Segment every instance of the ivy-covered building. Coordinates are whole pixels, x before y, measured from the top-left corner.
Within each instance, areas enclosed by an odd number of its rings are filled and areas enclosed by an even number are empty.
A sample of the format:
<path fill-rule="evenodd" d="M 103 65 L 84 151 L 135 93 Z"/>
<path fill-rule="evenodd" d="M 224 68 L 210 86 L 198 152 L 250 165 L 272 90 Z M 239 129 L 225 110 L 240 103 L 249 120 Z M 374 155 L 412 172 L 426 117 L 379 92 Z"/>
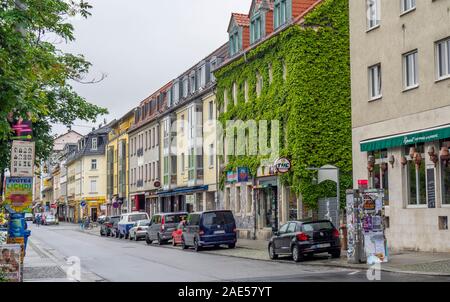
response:
<path fill-rule="evenodd" d="M 317 208 L 317 198 L 335 196 L 336 185 L 327 182 L 317 186 L 313 181 L 317 173 L 306 168 L 332 164 L 341 170 L 340 180 L 341 196 L 345 196 L 344 190 L 352 187 L 352 162 L 349 37 L 348 0 L 253 0 L 248 14 L 232 14 L 228 30 L 230 39 L 229 48 L 230 58 L 215 70 L 220 121 L 225 129 L 224 154 L 221 158 L 221 168 L 222 208 L 234 210 L 240 238 L 267 238 L 282 224 L 290 220 L 301 219 L 313 214 L 304 211 Z M 280 174 L 273 163 L 280 158 L 289 159 L 291 166 L 289 172 Z M 268 131 L 268 136 L 264 137 L 263 129 Z M 242 121 L 241 125 L 236 127 L 236 121 Z M 229 126 L 230 121 L 235 121 L 234 126 Z M 248 168 L 249 178 L 244 174 Z"/>

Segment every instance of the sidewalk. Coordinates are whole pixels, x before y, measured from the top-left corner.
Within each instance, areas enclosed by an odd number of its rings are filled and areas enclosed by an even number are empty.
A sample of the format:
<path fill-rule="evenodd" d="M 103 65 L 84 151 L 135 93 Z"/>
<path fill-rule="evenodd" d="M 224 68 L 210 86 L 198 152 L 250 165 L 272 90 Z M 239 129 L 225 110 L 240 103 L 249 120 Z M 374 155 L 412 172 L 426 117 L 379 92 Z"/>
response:
<path fill-rule="evenodd" d="M 412 252 L 406 251 L 398 253 L 391 253 L 389 256 L 389 263 L 381 263 L 381 270 L 389 272 L 430 275 L 445 276 L 450 276 L 450 253 L 440 253 Z M 281 257 L 277 260 L 270 260 L 267 249 L 268 247 L 268 242 L 264 240 L 257 240 L 239 239 L 235 249 L 219 248 L 221 249 L 204 249 L 204 253 L 258 260 L 284 262 L 294 262 L 288 257 Z M 340 259 L 332 259 L 326 254 L 322 254 L 316 255 L 312 258 L 300 263 L 300 265 L 325 266 L 348 268 L 366 270 L 370 267 L 366 264 L 349 264 L 344 251 Z M 99 228 L 95 228 L 91 230 L 86 230 L 83 232 L 99 236 Z M 169 244 L 162 247 L 180 249 Z"/>

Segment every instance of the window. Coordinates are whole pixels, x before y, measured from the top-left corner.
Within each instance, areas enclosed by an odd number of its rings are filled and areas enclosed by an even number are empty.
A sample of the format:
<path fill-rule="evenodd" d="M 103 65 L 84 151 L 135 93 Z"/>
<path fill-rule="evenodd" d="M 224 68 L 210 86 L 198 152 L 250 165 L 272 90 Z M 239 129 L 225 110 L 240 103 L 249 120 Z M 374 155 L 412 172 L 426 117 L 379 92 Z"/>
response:
<path fill-rule="evenodd" d="M 188 95 L 188 80 L 186 77 L 183 81 L 183 98 L 186 98 Z"/>
<path fill-rule="evenodd" d="M 158 179 L 160 179 L 160 162 L 158 159 L 157 163 L 156 172 L 156 179 L 160 180 Z"/>
<path fill-rule="evenodd" d="M 196 89 L 195 73 L 192 73 L 190 76 L 190 93 L 194 93 Z"/>
<path fill-rule="evenodd" d="M 97 168 L 97 159 L 92 159 L 91 162 L 91 170 L 96 170 Z"/>
<path fill-rule="evenodd" d="M 148 164 L 145 164 L 145 169 L 144 167 L 145 173 L 145 177 L 144 178 L 145 182 L 147 182 L 149 178 L 148 171 Z"/>
<path fill-rule="evenodd" d="M 169 176 L 168 178 L 169 170 L 169 165 L 168 156 L 165 156 L 163 160 L 163 173 L 164 181 L 163 181 L 165 185 L 168 185 L 169 183 Z"/>
<path fill-rule="evenodd" d="M 225 209 L 229 210 L 230 208 L 230 189 L 229 187 L 225 189 L 225 193 L 224 208 Z"/>
<path fill-rule="evenodd" d="M 189 180 L 194 179 L 195 165 L 195 157 L 194 148 L 192 148 L 189 150 L 188 161 L 188 178 Z"/>
<path fill-rule="evenodd" d="M 214 75 L 214 72 L 213 72 L 217 66 L 217 62 L 214 60 L 213 59 L 210 63 L 210 80 L 214 82 L 216 79 Z"/>
<path fill-rule="evenodd" d="M 402 13 L 404 13 L 413 10 L 416 6 L 416 0 L 401 0 L 402 6 Z"/>
<path fill-rule="evenodd" d="M 153 129 L 152 133 L 151 131 L 152 135 L 152 148 L 156 147 L 155 146 L 155 142 L 156 138 L 155 133 L 155 129 Z"/>
<path fill-rule="evenodd" d="M 188 110 L 188 118 L 189 138 L 193 138 L 194 136 L 194 126 L 195 128 L 194 118 L 195 110 L 194 112 L 195 107 L 193 106 L 191 106 Z"/>
<path fill-rule="evenodd" d="M 282 63 L 283 75 L 283 80 L 286 81 L 287 77 L 287 66 L 285 61 L 283 59 Z"/>
<path fill-rule="evenodd" d="M 236 213 L 239 214 L 241 210 L 241 187 L 236 187 Z"/>
<path fill-rule="evenodd" d="M 369 75 L 369 92 L 370 100 L 381 98 L 381 64 L 379 64 L 369 67 L 368 71 Z"/>
<path fill-rule="evenodd" d="M 228 92 L 225 88 L 224 93 L 224 109 L 225 113 L 227 111 L 228 103 Z"/>
<path fill-rule="evenodd" d="M 380 0 L 367 0 L 367 8 L 368 28 L 369 30 L 379 26 L 380 22 Z"/>
<path fill-rule="evenodd" d="M 404 88 L 406 89 L 413 88 L 418 86 L 418 71 L 417 54 L 417 50 L 404 55 L 403 55 L 404 77 Z"/>
<path fill-rule="evenodd" d="M 209 163 L 208 163 L 211 168 L 214 164 L 214 144 L 210 144 L 209 147 Z"/>
<path fill-rule="evenodd" d="M 97 150 L 98 148 L 97 142 L 97 138 L 92 138 L 92 147 L 91 145 L 92 150 Z"/>
<path fill-rule="evenodd" d="M 160 132 L 159 125 L 157 125 L 156 128 L 156 146 L 159 146 L 159 139 L 160 135 L 159 130 Z"/>
<path fill-rule="evenodd" d="M 251 23 L 251 42 L 252 44 L 260 40 L 263 34 L 263 29 L 261 16 L 257 16 L 259 17 L 254 18 Z"/>
<path fill-rule="evenodd" d="M 148 148 L 148 131 L 146 131 L 145 134 L 145 150 L 149 149 Z"/>
<path fill-rule="evenodd" d="M 296 229 L 297 223 L 291 222 L 290 224 L 289 222 L 288 230 L 287 228 L 287 233 L 294 233 Z"/>
<path fill-rule="evenodd" d="M 384 189 L 385 197 L 385 201 L 389 201 L 389 172 L 388 155 L 387 150 L 383 150 L 379 151 L 376 151 L 369 154 L 375 157 L 375 162 L 374 169 L 370 176 L 370 184 L 371 188 L 380 189 Z"/>
<path fill-rule="evenodd" d="M 237 104 L 238 92 L 237 84 L 234 81 L 233 86 L 232 94 L 234 105 L 236 105 Z"/>
<path fill-rule="evenodd" d="M 271 84 L 273 80 L 273 71 L 272 64 L 270 64 L 268 65 L 269 79 L 269 84 Z"/>
<path fill-rule="evenodd" d="M 446 161 L 441 161 L 441 165 L 442 183 L 442 195 L 443 193 L 442 200 L 442 204 L 449 205 L 450 205 L 450 163 L 444 162 Z M 449 141 L 442 143 L 441 148 L 446 147 L 450 149 L 450 141 Z"/>
<path fill-rule="evenodd" d="M 179 97 L 180 87 L 179 82 L 176 82 L 173 87 L 173 99 L 174 103 L 177 103 L 179 101 Z"/>
<path fill-rule="evenodd" d="M 290 224 L 285 224 L 281 226 L 279 232 L 281 234 L 283 234 L 287 232 L 288 226 Z"/>
<path fill-rule="evenodd" d="M 290 4 L 289 2 L 288 4 L 288 0 L 277 0 L 279 1 L 275 1 L 274 12 L 274 27 L 275 29 L 283 25 L 287 22 L 288 14 L 289 16 L 288 8 Z"/>
<path fill-rule="evenodd" d="M 263 80 L 262 76 L 258 73 L 257 72 L 256 79 L 256 93 L 258 97 L 260 97 L 262 90 L 263 84 Z"/>
<path fill-rule="evenodd" d="M 253 203 L 252 196 L 252 186 L 247 186 L 247 196 L 246 211 L 247 213 L 251 213 L 252 209 L 252 201 Z"/>
<path fill-rule="evenodd" d="M 181 173 L 184 174 L 185 170 L 185 153 L 182 153 L 181 156 Z"/>
<path fill-rule="evenodd" d="M 231 56 L 239 52 L 240 50 L 240 45 L 241 45 L 239 32 L 236 28 L 231 34 L 230 32 L 230 54 Z"/>
<path fill-rule="evenodd" d="M 408 162 L 406 167 L 407 171 L 407 175 L 408 201 L 408 205 L 426 205 L 426 169 L 424 161 L 419 165 L 417 165 L 413 158 L 412 159 L 409 155 L 407 156 Z M 405 149 L 405 153 L 408 154 L 410 153 L 410 149 L 411 147 L 415 148 L 416 152 L 421 154 L 422 158 L 425 159 L 424 144 L 419 144 L 415 146 L 407 146 Z"/>
<path fill-rule="evenodd" d="M 91 180 L 90 183 L 90 193 L 97 193 L 97 181 L 95 180 Z"/>
<path fill-rule="evenodd" d="M 199 72 L 200 78 L 200 86 L 201 88 L 205 87 L 206 83 L 206 65 L 202 65 L 200 69 L 200 74 Z"/>
<path fill-rule="evenodd" d="M 208 105 L 208 120 L 212 121 L 214 118 L 214 106 L 213 101 L 210 101 Z"/>
<path fill-rule="evenodd" d="M 171 107 L 172 105 L 173 100 L 172 99 L 172 88 L 171 88 L 167 90 L 167 97 L 168 107 Z"/>
<path fill-rule="evenodd" d="M 450 37 L 449 39 L 436 43 L 436 47 L 437 69 L 437 73 L 438 79 L 442 79 L 450 77 Z"/>
<path fill-rule="evenodd" d="M 185 118 L 184 113 L 182 116 L 181 114 L 180 125 L 180 131 L 181 133 L 179 134 L 184 135 L 184 128 Z"/>

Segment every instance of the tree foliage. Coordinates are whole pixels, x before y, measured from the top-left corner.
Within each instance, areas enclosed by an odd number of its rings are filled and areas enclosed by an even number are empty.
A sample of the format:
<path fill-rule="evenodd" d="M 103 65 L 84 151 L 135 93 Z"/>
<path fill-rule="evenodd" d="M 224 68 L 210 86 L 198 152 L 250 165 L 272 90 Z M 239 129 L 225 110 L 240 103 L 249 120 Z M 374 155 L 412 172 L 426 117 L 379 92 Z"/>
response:
<path fill-rule="evenodd" d="M 288 174 L 282 176 L 282 181 L 293 188 L 297 193 L 301 193 L 305 204 L 312 208 L 316 207 L 318 198 L 336 195 L 336 184 L 328 182 L 317 185 L 311 180 L 317 176 L 317 171 L 306 170 L 310 167 L 318 167 L 328 164 L 332 164 L 340 168 L 341 202 L 344 203 L 345 189 L 352 188 L 352 159 L 350 78 L 349 29 L 348 0 L 326 0 L 307 15 L 303 24 L 293 26 L 266 41 L 240 58 L 216 72 L 218 86 L 217 97 L 219 106 L 223 106 L 225 90 L 229 96 L 234 82 L 238 88 L 238 103 L 229 102 L 226 112 L 219 117 L 224 126 L 227 120 L 279 120 L 284 130 L 280 135 L 281 155 L 291 159 L 292 169 Z M 263 156 L 230 156 L 225 171 L 241 166 L 248 166 L 254 176 Z M 260 97 L 256 93 L 256 76 L 258 72 L 263 78 L 263 87 Z M 245 81 L 247 81 L 249 102 L 245 102 Z M 284 79 L 284 65 L 288 76 Z M 272 69 L 272 82 L 269 74 Z"/>
<path fill-rule="evenodd" d="M 27 112 L 31 113 L 34 129 L 34 136 L 36 143 L 36 155 L 38 160 L 47 158 L 53 145 L 53 138 L 51 134 L 51 125 L 56 123 L 70 126 L 74 120 L 79 119 L 94 122 L 98 115 L 108 113 L 105 109 L 89 103 L 75 92 L 70 81 L 80 81 L 87 73 L 91 64 L 81 55 L 66 53 L 57 48 L 55 44 L 51 42 L 49 37 L 57 38 L 67 41 L 74 41 L 73 27 L 69 19 L 76 16 L 89 17 L 91 7 L 87 2 L 71 0 L 0 0 L 0 153 L 0 169 L 8 167 L 10 128 L 7 117 L 10 112 L 25 118 Z"/>

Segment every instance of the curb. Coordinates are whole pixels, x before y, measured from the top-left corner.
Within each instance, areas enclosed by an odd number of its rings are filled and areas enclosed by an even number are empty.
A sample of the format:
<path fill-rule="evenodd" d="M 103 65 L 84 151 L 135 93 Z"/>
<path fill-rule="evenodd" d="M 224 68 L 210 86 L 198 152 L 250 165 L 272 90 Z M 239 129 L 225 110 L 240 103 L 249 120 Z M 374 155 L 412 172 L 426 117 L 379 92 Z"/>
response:
<path fill-rule="evenodd" d="M 431 272 L 415 271 L 407 271 L 399 269 L 391 268 L 381 267 L 381 271 L 393 273 L 406 274 L 417 275 L 434 276 L 449 277 L 450 273 Z M 357 265 L 347 264 L 332 263 L 316 262 L 310 262 L 308 263 L 304 262 L 300 265 L 312 266 L 333 267 L 351 269 L 355 269 L 363 271 L 368 269 L 370 267 L 362 267 Z M 258 261 L 263 261 L 273 263 L 290 263 L 290 261 L 284 260 L 276 260 L 253 258 L 244 256 L 236 255 L 226 255 L 212 251 L 203 251 L 205 254 L 221 256 L 238 258 L 242 259 L 246 259 Z M 153 246 L 162 248 L 177 249 L 170 245 L 152 245 Z M 101 236 L 92 232 L 88 232 L 78 229 L 79 232 L 99 237 Z M 247 247 L 240 247 L 238 246 L 235 248 L 240 249 L 261 251 L 256 249 Z"/>

